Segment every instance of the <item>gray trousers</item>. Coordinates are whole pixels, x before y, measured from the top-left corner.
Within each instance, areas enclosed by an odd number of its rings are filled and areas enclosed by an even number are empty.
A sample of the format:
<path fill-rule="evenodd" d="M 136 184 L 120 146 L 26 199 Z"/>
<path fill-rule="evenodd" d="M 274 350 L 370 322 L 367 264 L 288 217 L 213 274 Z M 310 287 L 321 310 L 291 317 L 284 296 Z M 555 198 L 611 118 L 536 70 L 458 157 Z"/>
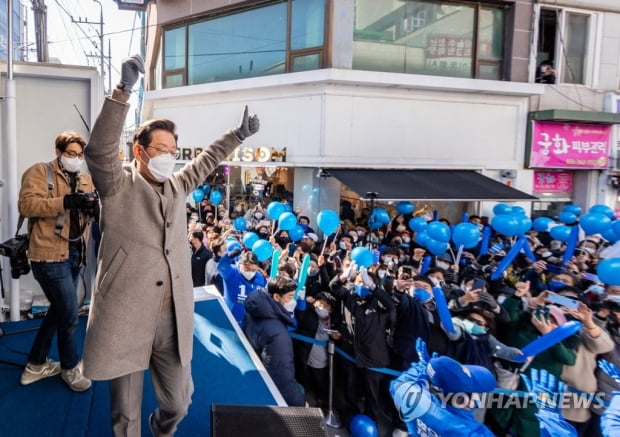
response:
<path fill-rule="evenodd" d="M 158 404 L 158 408 L 150 419 L 150 427 L 156 437 L 173 436 L 179 423 L 187 414 L 193 391 L 193 384 L 190 365 L 182 367 L 179 360 L 176 334 L 174 312 L 170 310 L 160 316 L 154 341 L 150 364 L 151 379 Z M 141 437 L 141 409 L 143 390 L 144 371 L 140 371 L 110 380 L 111 410 L 113 432 L 115 437 Z"/>

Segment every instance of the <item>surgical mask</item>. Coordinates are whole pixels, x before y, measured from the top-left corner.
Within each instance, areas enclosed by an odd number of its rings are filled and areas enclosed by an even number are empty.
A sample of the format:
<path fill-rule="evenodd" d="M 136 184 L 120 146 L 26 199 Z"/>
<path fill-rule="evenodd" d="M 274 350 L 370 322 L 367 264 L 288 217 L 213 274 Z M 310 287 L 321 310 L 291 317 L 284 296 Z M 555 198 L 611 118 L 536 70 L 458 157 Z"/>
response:
<path fill-rule="evenodd" d="M 79 159 L 78 157 L 72 158 L 67 157 L 63 155 L 62 154 L 60 160 L 65 170 L 70 173 L 77 173 L 81 168 L 83 160 Z"/>
<path fill-rule="evenodd" d="M 360 284 L 355 284 L 354 287 L 355 292 L 359 297 L 364 298 L 368 297 L 371 293 L 370 289 Z"/>
<path fill-rule="evenodd" d="M 483 327 L 470 320 L 464 318 L 463 323 L 463 329 L 467 332 L 472 335 L 477 335 L 486 334 L 487 330 Z"/>
<path fill-rule="evenodd" d="M 341 241 L 340 243 L 339 241 L 339 248 L 346 251 L 347 247 L 345 243 L 346 242 Z"/>
<path fill-rule="evenodd" d="M 552 256 L 552 252 L 548 251 L 544 251 L 546 252 L 542 252 L 540 255 L 541 258 L 544 259 L 548 258 Z"/>
<path fill-rule="evenodd" d="M 312 276 L 311 277 L 315 276 L 319 273 L 319 269 L 317 268 L 318 269 L 309 268 L 308 271 L 308 276 Z"/>
<path fill-rule="evenodd" d="M 260 220 L 264 217 L 263 213 L 259 212 L 255 212 L 257 213 L 254 213 L 254 218 L 258 220 Z"/>
<path fill-rule="evenodd" d="M 407 237 L 403 236 L 402 239 L 403 243 L 407 243 L 406 244 L 410 243 L 411 239 L 410 241 L 410 237 Z"/>
<path fill-rule="evenodd" d="M 422 288 L 417 288 L 413 290 L 413 294 L 415 298 L 419 301 L 424 303 L 431 299 L 432 295 L 429 292 Z"/>
<path fill-rule="evenodd" d="M 358 236 L 360 237 L 364 236 L 365 232 L 360 230 L 358 230 L 357 233 Z"/>
<path fill-rule="evenodd" d="M 251 281 L 254 277 L 256 275 L 256 271 L 240 271 L 240 272 L 245 279 L 249 281 Z"/>
<path fill-rule="evenodd" d="M 406 227 L 404 225 L 400 225 L 396 227 L 396 231 L 398 232 L 402 232 L 406 230 Z"/>
<path fill-rule="evenodd" d="M 292 313 L 293 313 L 297 305 L 297 300 L 295 299 L 291 299 L 291 300 L 287 302 L 282 304 L 282 305 L 287 312 Z"/>
<path fill-rule="evenodd" d="M 198 220 L 198 216 L 191 216 L 191 220 L 195 222 L 199 221 Z"/>
<path fill-rule="evenodd" d="M 147 167 L 152 176 L 159 182 L 163 182 L 169 179 L 173 173 L 176 160 L 168 153 L 164 153 L 154 157 L 150 157 Z"/>
<path fill-rule="evenodd" d="M 548 284 L 548 286 L 549 290 L 554 291 L 566 286 L 568 285 L 560 281 L 551 280 Z"/>
<path fill-rule="evenodd" d="M 382 279 L 386 276 L 387 272 L 386 270 L 378 270 L 377 273 L 379 278 Z"/>
<path fill-rule="evenodd" d="M 325 319 L 329 317 L 329 313 L 325 308 L 321 307 L 315 307 L 315 311 L 317 315 L 320 319 Z"/>

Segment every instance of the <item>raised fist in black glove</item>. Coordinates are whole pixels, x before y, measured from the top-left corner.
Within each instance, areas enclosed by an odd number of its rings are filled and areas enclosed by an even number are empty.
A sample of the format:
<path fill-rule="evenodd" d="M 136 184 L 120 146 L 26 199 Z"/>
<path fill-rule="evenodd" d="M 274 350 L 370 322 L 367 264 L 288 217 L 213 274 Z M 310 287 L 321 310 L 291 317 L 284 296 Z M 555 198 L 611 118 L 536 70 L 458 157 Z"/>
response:
<path fill-rule="evenodd" d="M 63 199 L 63 208 L 71 210 L 85 210 L 93 207 L 94 197 L 88 194 L 84 193 L 74 193 L 65 195 Z"/>
<path fill-rule="evenodd" d="M 482 302 L 489 306 L 489 308 L 494 309 L 498 309 L 499 305 L 495 299 L 490 293 L 482 291 L 478 292 L 479 299 L 481 303 Z"/>
<path fill-rule="evenodd" d="M 137 54 L 123 60 L 121 68 L 121 78 L 117 88 L 125 91 L 130 92 L 137 81 L 140 73 L 144 74 L 145 70 L 144 66 L 144 62 L 142 58 L 139 54 Z"/>
<path fill-rule="evenodd" d="M 248 137 L 254 134 L 258 131 L 260 127 L 260 123 L 258 117 L 254 114 L 249 115 L 247 104 L 244 109 L 240 123 L 238 127 L 233 130 L 236 136 L 242 141 L 243 141 Z"/>

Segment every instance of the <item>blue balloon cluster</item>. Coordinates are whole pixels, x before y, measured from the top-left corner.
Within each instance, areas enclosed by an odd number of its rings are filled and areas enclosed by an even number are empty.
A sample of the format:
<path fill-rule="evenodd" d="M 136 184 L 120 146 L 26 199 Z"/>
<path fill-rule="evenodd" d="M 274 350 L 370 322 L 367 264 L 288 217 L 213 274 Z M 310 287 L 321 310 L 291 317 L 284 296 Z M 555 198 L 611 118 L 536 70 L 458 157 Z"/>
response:
<path fill-rule="evenodd" d="M 288 231 L 294 228 L 297 224 L 297 217 L 291 212 L 283 212 L 278 219 L 278 225 L 280 229 Z"/>
<path fill-rule="evenodd" d="M 525 211 L 522 207 L 518 206 L 511 207 L 510 205 L 499 203 L 493 209 L 494 213 L 496 214 L 491 221 L 491 225 L 494 230 L 500 234 L 511 237 L 518 235 L 523 235 L 532 228 L 532 221 L 525 213 Z"/>
<path fill-rule="evenodd" d="M 473 248 L 478 244 L 481 235 L 480 231 L 477 226 L 471 223 L 460 223 L 453 228 L 452 235 L 452 241 L 458 246 L 462 246 L 466 249 Z"/>
<path fill-rule="evenodd" d="M 285 212 L 285 206 L 282 202 L 273 201 L 268 204 L 267 209 L 267 215 L 274 221 L 279 219 L 281 215 Z"/>

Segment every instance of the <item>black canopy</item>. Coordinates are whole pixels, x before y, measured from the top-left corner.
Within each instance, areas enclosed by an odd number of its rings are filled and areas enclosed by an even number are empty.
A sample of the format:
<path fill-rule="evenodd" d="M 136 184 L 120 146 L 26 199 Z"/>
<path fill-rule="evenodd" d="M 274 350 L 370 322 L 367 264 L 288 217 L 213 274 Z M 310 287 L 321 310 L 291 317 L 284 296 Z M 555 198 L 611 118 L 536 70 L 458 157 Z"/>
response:
<path fill-rule="evenodd" d="M 393 201 L 410 200 L 475 201 L 533 201 L 537 198 L 471 170 L 437 170 L 431 169 L 409 170 L 358 169 L 326 168 L 326 171 L 365 199 L 389 200 Z"/>

